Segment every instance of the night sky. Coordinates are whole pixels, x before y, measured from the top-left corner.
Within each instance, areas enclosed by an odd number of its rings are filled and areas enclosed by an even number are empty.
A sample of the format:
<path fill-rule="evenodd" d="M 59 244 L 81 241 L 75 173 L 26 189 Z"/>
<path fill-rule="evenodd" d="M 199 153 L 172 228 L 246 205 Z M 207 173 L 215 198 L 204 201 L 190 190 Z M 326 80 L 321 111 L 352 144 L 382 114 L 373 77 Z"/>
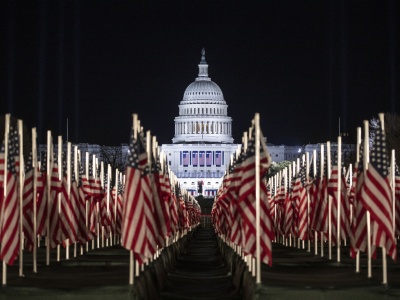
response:
<path fill-rule="evenodd" d="M 45 130 L 51 130 L 54 136 L 61 135 L 73 142 L 115 145 L 128 142 L 133 113 L 137 113 L 145 130 L 151 130 L 160 144 L 170 143 L 174 135 L 174 119 L 178 114 L 178 106 L 188 85 L 197 77 L 202 47 L 206 48 L 206 60 L 209 65 L 209 77 L 221 87 L 228 106 L 228 115 L 232 117 L 235 142 L 240 143 L 243 132 L 247 130 L 255 113 L 260 112 L 263 133 L 270 143 L 293 145 L 322 142 L 336 139 L 341 121 L 341 131 L 350 133 L 349 143 L 353 141 L 357 126 L 362 126 L 362 121 L 383 112 L 399 113 L 400 61 L 400 28 L 398 24 L 400 4 L 397 0 L 357 1 L 346 0 L 286 1 L 152 1 L 96 0 L 20 1 L 2 0 L 0 6 L 0 92 L 1 114 L 8 112 L 23 120 L 28 128 L 37 127 L 39 134 L 39 142 L 45 142 Z"/>

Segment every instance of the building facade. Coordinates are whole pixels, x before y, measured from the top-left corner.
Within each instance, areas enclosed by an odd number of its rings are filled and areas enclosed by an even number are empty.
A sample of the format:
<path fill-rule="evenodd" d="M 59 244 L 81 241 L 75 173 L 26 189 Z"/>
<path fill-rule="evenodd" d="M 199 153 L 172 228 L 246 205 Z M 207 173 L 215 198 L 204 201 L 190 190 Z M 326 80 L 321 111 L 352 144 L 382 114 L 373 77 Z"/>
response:
<path fill-rule="evenodd" d="M 198 78 L 186 88 L 179 106 L 179 115 L 174 119 L 175 125 L 175 134 L 172 140 L 172 144 L 162 144 L 161 149 L 165 154 L 170 168 L 178 178 L 182 187 L 186 189 L 193 195 L 201 194 L 206 197 L 211 197 L 215 196 L 232 154 L 241 146 L 233 143 L 232 132 L 232 119 L 228 115 L 228 108 L 221 89 L 208 75 L 208 65 L 205 59 L 205 52 L 203 48 L 199 68 Z"/>

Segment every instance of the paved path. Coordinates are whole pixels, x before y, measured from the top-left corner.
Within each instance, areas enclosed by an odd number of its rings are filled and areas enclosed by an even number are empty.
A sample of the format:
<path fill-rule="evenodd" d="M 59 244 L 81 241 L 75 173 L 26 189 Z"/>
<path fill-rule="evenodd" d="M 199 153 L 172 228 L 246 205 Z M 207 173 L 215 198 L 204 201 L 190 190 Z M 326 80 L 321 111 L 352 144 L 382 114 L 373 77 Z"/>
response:
<path fill-rule="evenodd" d="M 161 299 L 235 299 L 241 299 L 232 282 L 233 278 L 228 266 L 224 260 L 218 246 L 217 238 L 212 228 L 207 228 L 201 227 L 193 233 L 193 237 L 189 240 L 185 251 L 179 255 L 176 262 L 168 271 L 166 285 L 164 290 L 160 294 Z"/>

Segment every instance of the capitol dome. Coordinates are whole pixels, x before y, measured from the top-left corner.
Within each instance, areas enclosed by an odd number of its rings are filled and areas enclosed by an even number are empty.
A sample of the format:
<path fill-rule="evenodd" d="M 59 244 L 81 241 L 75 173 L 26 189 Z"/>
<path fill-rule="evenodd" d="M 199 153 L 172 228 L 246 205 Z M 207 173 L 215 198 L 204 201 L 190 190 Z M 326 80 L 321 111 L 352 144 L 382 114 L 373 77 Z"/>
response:
<path fill-rule="evenodd" d="M 222 91 L 219 86 L 208 77 L 208 65 L 205 59 L 205 51 L 203 48 L 201 60 L 199 66 L 199 73 L 195 81 L 188 86 L 185 91 L 179 106 L 179 116 L 175 118 L 175 135 L 173 139 L 173 143 L 190 143 L 194 142 L 215 143 L 233 143 L 231 128 L 232 120 L 227 114 L 227 106 Z"/>

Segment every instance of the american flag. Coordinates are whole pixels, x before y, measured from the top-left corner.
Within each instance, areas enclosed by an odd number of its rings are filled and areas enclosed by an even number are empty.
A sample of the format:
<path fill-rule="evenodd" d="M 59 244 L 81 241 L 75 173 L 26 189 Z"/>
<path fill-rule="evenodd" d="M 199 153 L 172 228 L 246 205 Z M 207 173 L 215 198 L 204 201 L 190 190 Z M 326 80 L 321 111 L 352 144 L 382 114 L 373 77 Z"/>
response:
<path fill-rule="evenodd" d="M 298 207 L 297 223 L 298 229 L 298 237 L 302 240 L 309 240 L 308 231 L 308 214 L 307 191 L 305 186 L 306 182 L 306 165 L 304 164 L 300 169 L 298 176 L 296 177 L 293 189 L 293 196 L 295 201 L 299 204 Z"/>
<path fill-rule="evenodd" d="M 198 160 L 198 151 L 192 151 L 192 165 L 194 166 L 198 166 L 199 161 Z"/>
<path fill-rule="evenodd" d="M 222 152 L 220 151 L 215 151 L 215 165 L 217 166 L 221 166 L 222 162 Z"/>
<path fill-rule="evenodd" d="M 397 163 L 395 166 L 395 188 L 394 186 L 395 192 L 395 234 L 396 236 L 400 236 L 400 174 L 399 169 Z"/>
<path fill-rule="evenodd" d="M 212 166 L 212 159 L 213 159 L 212 155 L 212 151 L 206 151 L 206 166 L 208 167 Z"/>
<path fill-rule="evenodd" d="M 285 188 L 285 183 L 284 185 L 285 180 L 283 177 L 274 200 L 276 210 L 276 214 L 275 227 L 276 234 L 284 235 L 285 233 L 285 204 L 287 196 L 287 194 Z"/>
<path fill-rule="evenodd" d="M 155 216 L 155 209 L 153 199 L 154 196 L 152 190 L 152 177 L 150 174 L 149 157 L 145 150 L 146 145 L 141 137 L 140 144 L 139 165 L 142 172 L 141 177 L 142 184 L 141 185 L 143 195 L 144 203 L 144 209 L 146 224 L 146 240 L 144 254 L 140 259 L 139 257 L 139 264 L 143 259 L 147 259 L 156 252 L 157 246 L 157 238 L 159 234 L 157 227 Z"/>
<path fill-rule="evenodd" d="M 162 191 L 161 190 L 162 182 L 164 178 L 161 172 L 161 166 L 158 157 L 154 159 L 154 156 L 151 156 L 151 173 L 150 175 L 152 192 L 153 196 L 153 206 L 155 210 L 155 219 L 156 221 L 158 234 L 157 239 L 158 242 L 161 247 L 165 246 L 165 239 L 168 235 L 170 226 L 169 222 L 169 218 L 168 204 L 167 199 L 165 199 Z"/>
<path fill-rule="evenodd" d="M 5 189 L 5 196 L 4 194 L 4 190 L 1 190 L 0 200 L 2 213 L 1 218 L 1 246 L 0 259 L 7 263 L 9 265 L 13 265 L 14 262 L 18 255 L 20 242 L 19 229 L 19 207 L 18 194 L 17 171 L 17 162 L 19 155 L 19 140 L 18 135 L 11 125 L 10 127 L 7 160 L 7 176 L 4 175 L 3 182 L 3 189 Z M 6 180 L 6 184 L 4 186 L 4 180 Z"/>
<path fill-rule="evenodd" d="M 199 165 L 200 167 L 204 167 L 205 163 L 205 151 L 199 151 Z"/>
<path fill-rule="evenodd" d="M 62 240 L 64 241 L 68 239 L 70 243 L 75 243 L 77 240 L 77 235 L 78 227 L 77 229 L 78 219 L 78 207 L 76 191 L 73 187 L 71 183 L 75 181 L 75 176 L 71 176 L 71 182 L 68 182 L 67 169 L 66 152 L 63 152 L 63 168 L 64 174 L 62 180 L 62 186 L 60 208 L 60 224 L 62 235 Z M 73 161 L 71 161 L 72 165 L 70 167 L 71 170 L 73 170 Z M 70 186 L 70 193 L 68 193 L 68 183 Z"/>
<path fill-rule="evenodd" d="M 350 224 L 351 223 L 350 216 L 350 205 L 347 194 L 345 178 L 343 173 L 339 171 L 338 165 L 337 164 L 332 167 L 331 176 L 329 179 L 327 186 L 327 191 L 332 197 L 331 221 L 332 243 L 336 245 L 337 239 L 337 227 L 338 223 L 339 223 L 340 233 L 340 238 L 343 239 L 348 238 L 352 235 Z M 338 185 L 338 180 L 341 180 L 340 203 L 340 223 L 338 222 L 338 208 L 339 200 L 337 199 Z"/>
<path fill-rule="evenodd" d="M 55 156 L 50 180 L 50 186 L 51 192 L 49 208 L 50 210 L 50 220 L 49 218 L 50 226 L 50 231 L 49 235 L 50 241 L 50 248 L 54 248 L 62 242 L 62 235 L 60 223 L 60 218 L 58 200 L 58 195 L 62 190 L 62 182 L 59 178 L 59 165 L 56 158 Z M 60 163 L 60 167 L 62 167 L 62 163 Z"/>
<path fill-rule="evenodd" d="M 239 207 L 238 196 L 242 175 L 242 167 L 243 161 L 245 157 L 244 149 L 242 147 L 242 151 L 237 160 L 234 160 L 232 165 L 230 166 L 228 178 L 229 182 L 229 186 L 227 187 L 226 194 L 230 202 L 230 213 L 231 219 L 230 223 L 232 227 L 230 231 L 231 236 L 230 237 L 232 242 L 238 245 L 241 245 L 244 237 L 242 222 L 242 220 L 240 217 L 241 208 Z"/>
<path fill-rule="evenodd" d="M 109 237 L 114 227 L 113 225 L 113 221 L 114 221 L 111 216 L 111 211 L 113 206 L 111 201 L 110 200 L 109 207 L 109 213 L 107 210 L 107 193 L 104 193 L 104 195 L 100 202 L 100 222 L 101 226 L 103 226 L 105 233 L 106 236 Z M 111 200 L 111 196 L 110 199 Z"/>
<path fill-rule="evenodd" d="M 3 140 L 0 150 L 0 188 L 4 187 L 3 186 L 4 179 L 5 163 L 5 149 L 4 142 Z"/>
<path fill-rule="evenodd" d="M 386 254 L 390 256 L 394 261 L 397 257 L 397 252 L 392 223 L 393 219 L 391 196 L 391 190 L 389 176 L 389 162 L 386 147 L 385 133 L 380 126 L 376 131 L 373 148 L 371 150 L 370 162 L 368 168 L 365 173 L 364 184 L 362 190 L 362 199 L 364 207 L 370 212 L 372 229 L 372 244 L 377 246 L 386 248 Z"/>
<path fill-rule="evenodd" d="M 149 169 L 144 167 L 147 163 L 147 155 L 142 143 L 139 138 L 135 139 L 133 129 L 130 137 L 128 162 L 126 170 L 126 180 L 123 200 L 122 239 L 122 246 L 125 248 L 134 252 L 139 263 L 143 263 L 146 259 L 153 254 L 156 248 L 156 237 L 154 219 L 152 219 L 154 210 L 151 206 L 151 190 L 149 184 L 148 177 Z"/>
<path fill-rule="evenodd" d="M 353 184 L 354 188 L 352 188 L 351 195 L 353 195 L 353 204 L 354 210 L 351 229 L 352 229 L 351 249 L 351 253 L 354 258 L 357 251 L 361 251 L 363 252 L 367 251 L 368 244 L 367 233 L 367 224 L 366 209 L 363 205 L 362 200 L 362 187 L 364 184 L 364 176 L 365 178 L 363 163 L 363 143 L 361 143 L 360 148 L 360 158 L 356 165 L 353 175 Z"/>
<path fill-rule="evenodd" d="M 182 162 L 183 166 L 188 166 L 190 163 L 190 158 L 189 151 L 181 151 L 182 158 Z"/>
<path fill-rule="evenodd" d="M 325 164 L 324 163 L 325 169 L 321 175 L 320 161 L 317 167 L 317 174 L 310 191 L 311 199 L 311 217 L 310 215 L 311 223 L 311 228 L 317 231 L 321 232 L 328 233 L 328 211 L 329 207 L 328 203 L 327 190 L 326 167 L 326 161 L 324 156 Z"/>
<path fill-rule="evenodd" d="M 47 228 L 46 229 L 47 209 L 48 209 L 47 204 L 47 196 L 46 192 L 47 188 L 47 153 L 46 151 L 41 159 L 40 174 L 38 178 L 38 182 L 42 185 L 38 189 L 37 212 L 37 234 L 42 236 L 46 236 L 46 232 Z"/>
<path fill-rule="evenodd" d="M 25 240 L 25 249 L 30 252 L 33 250 L 34 241 L 35 235 L 33 231 L 33 224 L 34 220 L 33 213 L 33 202 L 36 201 L 36 197 L 34 197 L 34 171 L 32 163 L 32 152 L 31 152 L 25 165 L 25 176 L 23 190 L 23 217 L 24 215 L 23 224 L 23 229 Z"/>
<path fill-rule="evenodd" d="M 85 187 L 83 186 L 88 184 L 88 179 L 85 175 L 80 154 L 78 151 L 78 162 L 77 160 L 79 175 L 78 173 L 79 178 L 76 178 L 76 184 L 72 184 L 72 189 L 71 193 L 76 199 L 78 207 L 78 224 L 77 239 L 80 244 L 84 244 L 94 238 L 94 236 L 90 230 L 87 225 L 86 216 L 86 202 L 90 199 L 85 192 Z"/>
<path fill-rule="evenodd" d="M 245 251 L 255 256 L 257 255 L 256 250 L 256 209 L 255 205 L 256 199 L 255 190 L 256 186 L 255 177 L 255 138 L 254 134 L 255 130 L 253 130 L 253 135 L 249 142 L 246 155 L 242 165 L 242 172 L 241 183 L 239 191 L 239 206 L 241 210 L 241 217 L 243 220 L 244 234 L 243 247 Z M 260 180 L 260 238 L 261 250 L 260 257 L 263 262 L 272 265 L 272 241 L 274 238 L 273 225 L 273 221 L 270 215 L 270 212 L 267 193 L 267 187 L 264 181 Z M 260 178 L 262 178 L 266 174 L 271 163 L 270 153 L 261 147 L 260 152 Z"/>

